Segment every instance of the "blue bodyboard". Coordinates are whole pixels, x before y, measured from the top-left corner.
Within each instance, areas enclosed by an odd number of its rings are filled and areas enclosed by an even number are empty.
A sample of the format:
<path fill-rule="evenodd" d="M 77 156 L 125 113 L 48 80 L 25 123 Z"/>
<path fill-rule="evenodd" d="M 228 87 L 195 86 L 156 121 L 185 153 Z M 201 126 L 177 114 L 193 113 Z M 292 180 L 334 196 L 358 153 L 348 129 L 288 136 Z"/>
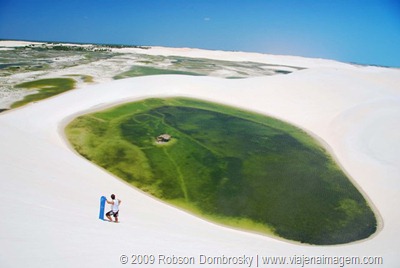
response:
<path fill-rule="evenodd" d="M 100 200 L 100 204 L 99 219 L 104 220 L 104 214 L 105 208 L 106 198 L 105 196 L 101 196 Z"/>

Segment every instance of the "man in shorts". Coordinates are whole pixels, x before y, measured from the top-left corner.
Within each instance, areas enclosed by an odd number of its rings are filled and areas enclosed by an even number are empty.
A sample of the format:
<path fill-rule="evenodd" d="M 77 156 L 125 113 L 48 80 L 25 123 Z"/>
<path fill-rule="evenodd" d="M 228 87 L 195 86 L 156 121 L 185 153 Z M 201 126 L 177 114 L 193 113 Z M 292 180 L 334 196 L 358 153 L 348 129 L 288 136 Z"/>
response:
<path fill-rule="evenodd" d="M 116 199 L 114 194 L 112 194 L 111 197 L 112 200 L 110 202 L 107 198 L 106 202 L 109 204 L 111 204 L 111 209 L 110 211 L 106 213 L 106 217 L 107 217 L 109 221 L 112 221 L 111 215 L 112 216 L 115 218 L 115 222 L 118 223 L 118 221 L 119 205 L 121 204 L 121 200 L 117 199 Z"/>

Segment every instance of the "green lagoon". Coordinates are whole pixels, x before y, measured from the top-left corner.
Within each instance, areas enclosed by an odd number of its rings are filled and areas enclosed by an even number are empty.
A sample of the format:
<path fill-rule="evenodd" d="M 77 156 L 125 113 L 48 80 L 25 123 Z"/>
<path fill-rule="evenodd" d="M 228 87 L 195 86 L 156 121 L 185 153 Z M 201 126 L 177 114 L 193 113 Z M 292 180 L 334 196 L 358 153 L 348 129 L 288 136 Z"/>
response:
<path fill-rule="evenodd" d="M 208 102 L 182 98 L 148 99 L 115 107 L 107 110 L 78 117 L 67 126 L 66 133 L 72 145 L 81 155 L 136 187 L 162 200 L 214 222 L 234 227 L 305 243 L 320 245 L 342 244 L 367 238 L 376 231 L 377 222 L 374 213 L 362 195 L 323 147 L 304 131 L 274 118 Z M 156 138 L 162 134 L 167 134 L 172 137 L 169 141 L 157 142 Z"/>
<path fill-rule="evenodd" d="M 33 94 L 25 96 L 23 99 L 12 104 L 11 108 L 16 108 L 32 102 L 42 100 L 54 96 L 72 89 L 75 87 L 75 80 L 70 78 L 50 78 L 48 79 L 41 79 L 23 83 L 19 84 L 14 87 L 18 88 L 22 88 L 32 90 L 37 90 L 37 92 Z"/>

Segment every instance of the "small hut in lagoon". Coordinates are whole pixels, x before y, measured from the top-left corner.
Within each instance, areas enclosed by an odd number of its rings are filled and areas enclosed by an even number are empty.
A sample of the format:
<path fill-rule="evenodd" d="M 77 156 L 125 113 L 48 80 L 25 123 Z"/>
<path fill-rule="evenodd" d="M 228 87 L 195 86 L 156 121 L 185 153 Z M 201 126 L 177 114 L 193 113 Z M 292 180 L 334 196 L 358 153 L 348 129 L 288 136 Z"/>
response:
<path fill-rule="evenodd" d="M 161 134 L 163 135 L 159 135 L 156 139 L 158 143 L 165 143 L 170 141 L 172 137 L 170 136 L 172 135 L 166 134 Z"/>

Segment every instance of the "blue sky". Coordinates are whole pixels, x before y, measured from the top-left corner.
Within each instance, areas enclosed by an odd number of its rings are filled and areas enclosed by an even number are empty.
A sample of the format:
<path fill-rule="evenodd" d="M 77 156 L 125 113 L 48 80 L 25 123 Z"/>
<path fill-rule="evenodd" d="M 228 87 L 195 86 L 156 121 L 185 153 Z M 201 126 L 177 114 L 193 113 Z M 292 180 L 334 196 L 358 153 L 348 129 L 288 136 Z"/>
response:
<path fill-rule="evenodd" d="M 216 0 L 67 0 L 63 1 L 53 0 L 0 0 L 0 38 L 9 39 L 123 44 L 205 48 L 205 49 L 246 51 L 333 59 L 341 61 L 400 67 L 400 0 Z"/>

